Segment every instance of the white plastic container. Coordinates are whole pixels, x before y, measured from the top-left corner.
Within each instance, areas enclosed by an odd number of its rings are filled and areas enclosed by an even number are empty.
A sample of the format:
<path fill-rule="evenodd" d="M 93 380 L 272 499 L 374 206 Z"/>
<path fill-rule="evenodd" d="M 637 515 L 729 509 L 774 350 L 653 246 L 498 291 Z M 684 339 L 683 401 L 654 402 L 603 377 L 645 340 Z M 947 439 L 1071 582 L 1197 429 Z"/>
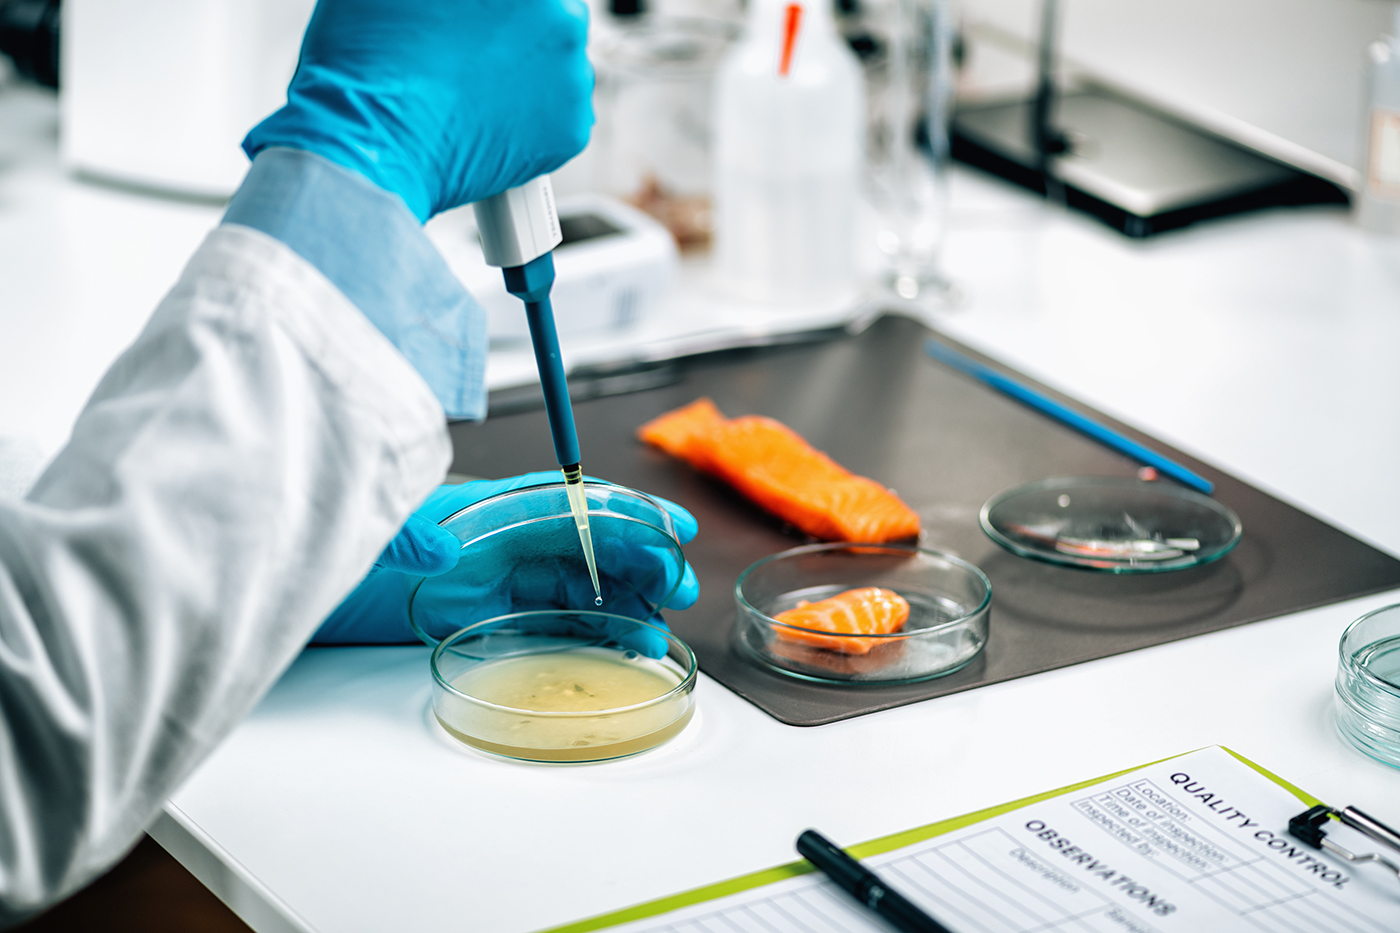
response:
<path fill-rule="evenodd" d="M 721 64 L 716 83 L 715 140 L 716 271 L 722 289 L 743 300 L 770 305 L 831 305 L 856 299 L 855 232 L 862 166 L 864 90 L 860 65 L 835 29 L 829 0 L 751 0 L 745 35 Z"/>

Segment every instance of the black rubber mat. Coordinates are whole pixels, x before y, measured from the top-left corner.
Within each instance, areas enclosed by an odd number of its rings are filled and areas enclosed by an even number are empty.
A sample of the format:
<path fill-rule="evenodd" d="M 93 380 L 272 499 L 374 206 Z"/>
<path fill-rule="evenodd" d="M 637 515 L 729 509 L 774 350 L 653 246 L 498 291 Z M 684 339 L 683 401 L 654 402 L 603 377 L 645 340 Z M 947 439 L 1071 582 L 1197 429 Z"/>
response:
<path fill-rule="evenodd" d="M 671 627 L 693 647 L 705 672 L 786 724 L 817 725 L 1400 586 L 1400 561 L 1249 485 L 1051 391 L 1046 393 L 1180 462 L 1216 483 L 1215 497 L 1239 514 L 1246 533 L 1235 551 L 1213 564 L 1166 574 L 1118 576 L 1059 567 L 1015 557 L 988 540 L 978 526 L 978 509 L 994 493 L 1032 480 L 1069 475 L 1134 476 L 1134 462 L 926 357 L 921 344 L 932 333 L 916 321 L 887 315 L 858 335 L 775 347 L 725 351 L 677 360 L 670 384 L 603 398 L 584 390 L 575 408 L 585 469 L 591 474 L 675 500 L 696 514 L 701 532 L 685 550 L 701 581 L 701 601 L 691 610 L 666 614 Z M 982 655 L 958 673 L 914 685 L 842 687 L 802 682 L 758 668 L 735 653 L 730 643 L 734 580 L 752 561 L 809 540 L 715 481 L 632 438 L 637 425 L 705 394 L 728 415 L 761 414 L 780 419 L 845 466 L 894 488 L 923 517 L 924 546 L 955 553 L 980 567 L 994 584 L 990 636 Z M 543 409 L 452 426 L 456 471 L 493 478 L 555 465 Z M 1043 387 L 941 337 L 946 343 L 1045 392 Z"/>

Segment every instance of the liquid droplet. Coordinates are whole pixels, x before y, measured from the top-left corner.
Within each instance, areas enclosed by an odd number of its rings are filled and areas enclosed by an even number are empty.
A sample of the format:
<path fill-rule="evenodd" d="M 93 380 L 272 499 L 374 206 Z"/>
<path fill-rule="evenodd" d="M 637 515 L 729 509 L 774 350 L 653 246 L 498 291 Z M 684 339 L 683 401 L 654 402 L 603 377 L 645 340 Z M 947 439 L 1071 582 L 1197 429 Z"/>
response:
<path fill-rule="evenodd" d="M 595 598 L 595 605 L 599 606 L 603 606 L 603 599 L 600 595 Z"/>

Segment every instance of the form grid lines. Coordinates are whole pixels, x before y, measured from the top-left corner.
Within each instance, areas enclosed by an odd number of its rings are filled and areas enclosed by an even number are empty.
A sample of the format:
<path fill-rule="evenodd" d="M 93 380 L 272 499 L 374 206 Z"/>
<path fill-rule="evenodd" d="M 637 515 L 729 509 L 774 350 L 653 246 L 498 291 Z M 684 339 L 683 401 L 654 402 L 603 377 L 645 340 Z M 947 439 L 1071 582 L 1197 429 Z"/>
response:
<path fill-rule="evenodd" d="M 690 918 L 684 923 L 655 928 L 654 933 L 776 933 L 857 933 L 865 928 L 870 919 L 857 911 L 857 905 L 844 903 L 846 896 L 823 880 L 772 897 L 764 896 L 749 902 L 716 910 Z"/>
<path fill-rule="evenodd" d="M 933 890 L 906 868 L 911 867 L 927 878 L 965 895 L 967 899 L 982 906 L 1001 923 L 993 928 L 979 922 L 978 927 L 991 933 L 1037 933 L 1041 931 L 1075 928 L 1091 932 L 1095 928 L 1084 921 L 1088 916 L 1101 912 L 1111 904 L 1096 893 L 1069 882 L 1075 893 L 1083 893 L 1097 902 L 1089 909 L 1072 910 L 1043 896 L 997 866 L 974 848 L 974 844 L 992 845 L 999 849 L 1010 845 L 1009 853 L 1024 852 L 1016 840 L 1000 829 L 994 829 L 957 841 L 937 846 L 891 862 L 886 865 L 940 907 L 934 913 L 943 913 L 954 910 L 972 922 L 977 921 Z M 995 899 L 1018 910 L 1026 919 L 1017 919 L 991 909 L 990 899 L 975 899 L 947 881 L 941 873 L 931 870 L 924 856 L 936 856 Z M 984 872 L 1000 881 L 995 887 L 953 857 L 955 852 L 964 858 L 975 861 L 977 871 Z M 1023 861 L 1035 865 L 1032 870 L 1044 876 L 1048 873 L 1064 880 L 1062 875 L 1027 854 Z M 1028 897 L 1044 911 L 1059 913 L 1051 918 L 1033 911 L 1026 901 Z M 1015 889 L 1021 897 L 1015 899 L 1007 893 L 1007 885 Z"/>
<path fill-rule="evenodd" d="M 1072 805 L 1087 821 L 1123 845 L 1147 857 L 1253 927 L 1274 933 L 1394 933 L 1341 903 L 1320 904 L 1317 889 L 1306 880 L 1292 875 L 1284 866 L 1246 848 L 1237 840 L 1222 838 L 1219 828 L 1207 825 L 1188 829 L 1186 823 L 1200 821 L 1181 802 L 1150 780 L 1143 779 L 1074 801 Z M 1213 860 L 1217 866 L 1207 870 L 1203 867 Z M 1196 869 L 1185 873 L 1183 865 Z M 1290 912 L 1279 909 L 1288 904 Z M 1196 850 L 1183 850 L 1193 844 Z"/>

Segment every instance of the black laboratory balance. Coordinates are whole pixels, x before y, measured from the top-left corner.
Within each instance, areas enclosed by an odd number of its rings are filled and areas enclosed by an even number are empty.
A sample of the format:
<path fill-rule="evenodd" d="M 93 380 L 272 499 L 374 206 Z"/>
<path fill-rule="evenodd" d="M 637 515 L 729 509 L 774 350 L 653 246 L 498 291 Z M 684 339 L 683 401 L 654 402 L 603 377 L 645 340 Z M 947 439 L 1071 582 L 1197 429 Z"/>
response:
<path fill-rule="evenodd" d="M 953 157 L 1094 216 L 1128 236 L 1141 238 L 1206 219 L 1268 207 L 1350 203 L 1342 187 L 1219 137 L 1099 83 L 1083 82 L 1073 88 L 1058 88 L 1055 78 L 1057 0 L 1042 0 L 1036 89 L 1033 97 L 960 107 L 951 119 L 951 152 Z"/>

